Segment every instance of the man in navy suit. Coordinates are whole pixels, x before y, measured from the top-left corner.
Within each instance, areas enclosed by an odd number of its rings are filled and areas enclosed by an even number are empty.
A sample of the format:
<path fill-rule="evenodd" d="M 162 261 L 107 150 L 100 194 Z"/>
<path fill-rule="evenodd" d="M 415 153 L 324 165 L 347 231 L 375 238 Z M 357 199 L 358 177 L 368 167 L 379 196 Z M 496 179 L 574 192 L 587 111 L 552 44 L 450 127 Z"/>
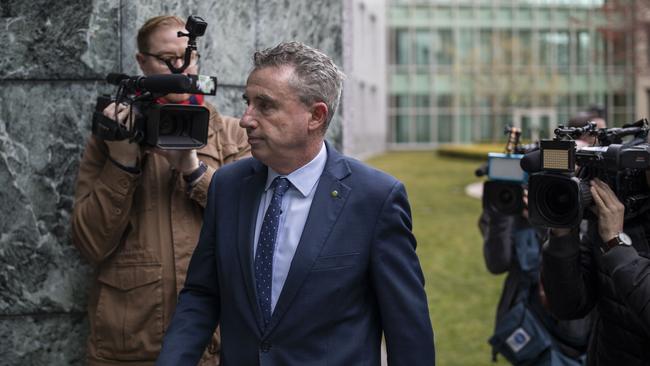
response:
<path fill-rule="evenodd" d="M 201 233 L 174 316 L 165 336 L 158 365 L 195 365 L 217 324 L 221 324 L 222 343 L 221 364 L 225 366 L 274 365 L 280 366 L 337 365 L 379 365 L 382 332 L 385 338 L 389 365 L 435 365 L 435 351 L 422 272 L 415 252 L 416 242 L 411 230 L 411 213 L 404 186 L 394 178 L 338 153 L 323 137 L 338 104 L 344 75 L 327 55 L 301 43 L 289 42 L 254 54 L 254 69 L 248 79 L 244 95 L 247 108 L 239 124 L 246 129 L 254 158 L 227 165 L 218 171 L 212 180 Z"/>

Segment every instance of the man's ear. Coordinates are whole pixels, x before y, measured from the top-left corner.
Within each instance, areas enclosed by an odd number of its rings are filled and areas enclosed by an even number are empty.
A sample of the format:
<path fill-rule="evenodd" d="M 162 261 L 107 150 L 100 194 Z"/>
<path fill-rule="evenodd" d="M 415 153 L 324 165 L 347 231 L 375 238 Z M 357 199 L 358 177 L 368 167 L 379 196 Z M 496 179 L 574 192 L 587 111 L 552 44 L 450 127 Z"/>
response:
<path fill-rule="evenodd" d="M 310 131 L 324 130 L 327 120 L 329 112 L 328 108 L 326 104 L 322 102 L 313 103 L 310 109 L 311 117 L 308 127 Z"/>
<path fill-rule="evenodd" d="M 146 61 L 145 56 L 139 52 L 137 52 L 135 56 L 136 60 L 138 63 L 141 70 L 145 70 L 144 69 L 143 67 Z"/>

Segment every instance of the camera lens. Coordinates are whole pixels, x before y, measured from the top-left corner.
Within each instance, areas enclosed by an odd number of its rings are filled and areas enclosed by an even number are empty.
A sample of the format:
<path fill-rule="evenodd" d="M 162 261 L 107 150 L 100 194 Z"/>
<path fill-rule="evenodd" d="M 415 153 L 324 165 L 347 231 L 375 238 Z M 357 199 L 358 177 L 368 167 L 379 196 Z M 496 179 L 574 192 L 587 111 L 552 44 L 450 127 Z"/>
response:
<path fill-rule="evenodd" d="M 483 202 L 485 208 L 491 211 L 506 215 L 512 215 L 521 213 L 523 210 L 523 189 L 520 184 L 500 181 L 486 181 L 484 185 Z"/>
<path fill-rule="evenodd" d="M 556 182 L 550 184 L 543 193 L 544 198 L 543 199 L 549 212 L 553 216 L 559 216 L 568 212 L 572 206 L 572 198 L 570 192 L 566 189 L 566 185 Z"/>
<path fill-rule="evenodd" d="M 582 202 L 581 188 L 578 182 L 566 176 L 542 175 L 540 176 L 534 176 L 531 180 L 530 189 L 531 201 L 535 204 L 532 208 L 536 217 L 538 214 L 542 221 L 537 223 L 544 226 L 557 227 L 569 227 L 579 223 L 582 215 L 580 207 L 584 207 L 584 202 Z"/>
<path fill-rule="evenodd" d="M 170 118 L 164 118 L 160 120 L 159 127 L 159 135 L 168 135 L 172 134 L 175 130 L 175 125 L 174 121 Z"/>

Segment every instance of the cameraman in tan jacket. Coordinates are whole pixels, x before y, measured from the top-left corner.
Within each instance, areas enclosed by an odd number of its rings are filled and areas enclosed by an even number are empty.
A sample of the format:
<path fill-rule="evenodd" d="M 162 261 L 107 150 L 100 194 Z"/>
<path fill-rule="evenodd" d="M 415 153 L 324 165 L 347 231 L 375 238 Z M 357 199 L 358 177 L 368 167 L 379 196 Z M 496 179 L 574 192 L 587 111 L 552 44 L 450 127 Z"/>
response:
<path fill-rule="evenodd" d="M 164 332 L 174 311 L 178 292 L 182 289 L 189 261 L 198 239 L 208 188 L 213 172 L 225 164 L 251 155 L 245 131 L 239 127 L 237 119 L 220 115 L 212 105 L 203 103 L 211 111 L 207 145 L 200 150 L 165 150 L 149 148 L 127 141 L 104 141 L 94 136 L 89 138 L 80 164 L 76 187 L 72 227 L 73 242 L 87 260 L 96 265 L 96 276 L 89 295 L 88 310 L 90 329 L 87 352 L 87 364 L 92 365 L 153 365 L 159 353 Z M 138 32 L 138 52 L 135 56 L 144 75 L 171 73 L 166 63 L 172 62 L 177 68 L 182 65 L 188 38 L 178 38 L 177 31 L 184 31 L 185 21 L 173 15 L 150 18 Z M 111 104 L 104 111 L 105 116 L 124 124 L 128 113 L 128 106 Z M 217 334 L 202 358 L 201 365 L 217 365 L 219 345 Z M 167 94 L 161 103 L 199 104 L 196 97 L 188 94 Z M 198 53 L 194 53 L 185 74 L 198 74 Z"/>

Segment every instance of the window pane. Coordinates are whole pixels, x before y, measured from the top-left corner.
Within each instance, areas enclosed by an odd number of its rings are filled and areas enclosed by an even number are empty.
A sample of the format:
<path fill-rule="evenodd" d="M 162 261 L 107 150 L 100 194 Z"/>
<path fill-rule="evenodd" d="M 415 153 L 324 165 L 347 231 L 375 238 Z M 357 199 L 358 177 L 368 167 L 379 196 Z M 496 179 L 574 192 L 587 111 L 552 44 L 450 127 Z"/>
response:
<path fill-rule="evenodd" d="M 532 122 L 530 116 L 525 115 L 521 117 L 521 138 L 524 140 L 531 140 L 532 138 Z"/>
<path fill-rule="evenodd" d="M 458 39 L 459 43 L 457 49 L 459 60 L 460 63 L 468 66 L 474 64 L 474 59 L 473 54 L 474 48 L 472 40 L 473 38 L 473 32 L 470 30 L 460 30 L 458 34 Z"/>
<path fill-rule="evenodd" d="M 541 116 L 540 119 L 539 135 L 540 139 L 547 139 L 552 137 L 552 132 L 550 122 L 550 117 L 548 116 Z"/>
<path fill-rule="evenodd" d="M 422 108 L 426 108 L 430 106 L 430 96 L 427 94 L 418 94 L 420 95 L 415 95 L 415 107 Z"/>
<path fill-rule="evenodd" d="M 519 42 L 518 42 L 520 53 L 519 52 L 520 62 L 521 65 L 532 65 L 532 31 L 520 31 L 519 34 Z"/>
<path fill-rule="evenodd" d="M 492 55 L 493 50 L 492 39 L 492 30 L 480 30 L 480 56 L 481 64 L 485 65 L 489 65 L 492 63 L 493 53 Z"/>
<path fill-rule="evenodd" d="M 499 48 L 500 52 L 499 59 L 499 64 L 506 66 L 510 66 L 512 64 L 513 46 L 513 36 L 512 31 L 500 31 L 499 34 Z"/>
<path fill-rule="evenodd" d="M 627 35 L 623 32 L 614 34 L 612 38 L 612 64 L 617 66 L 621 66 L 626 65 L 628 58 Z"/>
<path fill-rule="evenodd" d="M 548 66 L 552 65 L 552 41 L 551 43 L 552 36 L 552 32 L 544 31 L 539 33 L 539 61 L 538 59 L 540 65 Z"/>
<path fill-rule="evenodd" d="M 398 29 L 395 33 L 395 44 L 396 42 L 395 53 L 396 51 L 395 58 L 397 64 L 402 65 L 409 64 L 409 54 L 410 50 L 409 43 L 409 35 L 408 30 L 402 30 Z"/>
<path fill-rule="evenodd" d="M 591 58 L 590 35 L 588 31 L 579 31 L 577 34 L 577 65 L 589 65 Z"/>
<path fill-rule="evenodd" d="M 454 50 L 451 30 L 438 30 L 435 45 L 436 61 L 438 65 L 451 65 L 453 62 L 453 52 Z"/>
<path fill-rule="evenodd" d="M 627 99 L 625 94 L 614 94 L 613 97 L 613 106 L 616 107 L 623 107 L 627 106 L 626 99 Z"/>
<path fill-rule="evenodd" d="M 492 131 L 491 127 L 490 116 L 488 115 L 481 115 L 476 117 L 480 126 L 480 140 L 483 141 L 491 141 L 492 139 Z"/>
<path fill-rule="evenodd" d="M 421 143 L 426 142 L 431 142 L 431 132 L 430 134 L 431 129 L 430 125 L 431 117 L 428 115 L 420 115 L 415 117 L 416 119 L 416 141 Z"/>
<path fill-rule="evenodd" d="M 415 34 L 415 63 L 421 65 L 425 65 L 430 63 L 431 57 L 431 34 L 427 31 L 417 31 Z"/>
<path fill-rule="evenodd" d="M 397 115 L 395 121 L 395 142 L 402 143 L 409 142 L 409 117 L 405 115 Z"/>
<path fill-rule="evenodd" d="M 560 67 L 560 71 L 568 72 L 569 62 L 570 57 L 569 44 L 570 37 L 568 32 L 555 32 L 555 43 L 557 55 L 556 61 L 558 66 Z"/>
<path fill-rule="evenodd" d="M 471 116 L 467 115 L 462 115 L 459 117 L 460 127 L 460 141 L 463 142 L 471 142 L 472 140 L 472 132 L 473 122 Z"/>
<path fill-rule="evenodd" d="M 451 108 L 452 106 L 452 95 L 448 94 L 440 94 L 436 96 L 437 106 L 437 107 L 442 108 Z"/>
<path fill-rule="evenodd" d="M 589 104 L 589 96 L 588 94 L 584 94 L 580 93 L 582 94 L 577 94 L 575 97 L 576 103 L 576 107 L 581 110 L 584 110 Z"/>
<path fill-rule="evenodd" d="M 438 142 L 444 143 L 448 142 L 452 142 L 452 135 L 453 137 L 452 128 L 452 116 L 450 115 L 443 114 L 438 116 Z"/>

